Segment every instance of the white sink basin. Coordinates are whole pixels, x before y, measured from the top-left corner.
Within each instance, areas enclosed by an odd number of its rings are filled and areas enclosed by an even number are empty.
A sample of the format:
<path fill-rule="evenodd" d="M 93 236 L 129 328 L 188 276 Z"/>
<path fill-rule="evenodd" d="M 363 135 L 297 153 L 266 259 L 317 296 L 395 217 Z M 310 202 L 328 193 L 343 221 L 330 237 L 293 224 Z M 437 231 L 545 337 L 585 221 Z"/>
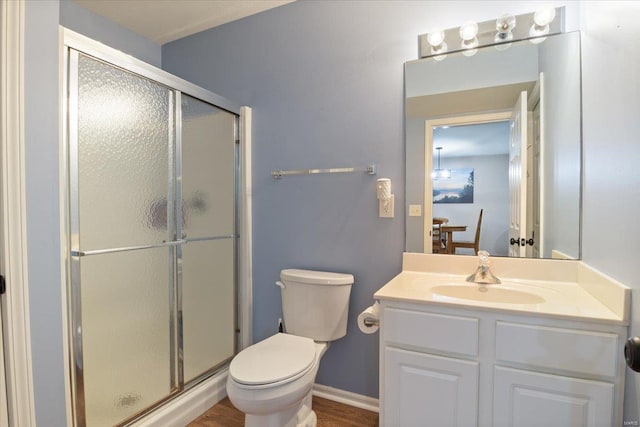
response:
<path fill-rule="evenodd" d="M 588 269 L 584 266 L 569 261 L 565 262 L 511 258 L 496 259 L 496 272 L 503 283 L 494 285 L 485 285 L 486 292 L 482 292 L 479 285 L 464 280 L 476 265 L 464 257 L 447 257 L 443 255 L 419 254 L 404 254 L 406 268 L 373 295 L 378 301 L 421 303 L 446 307 L 481 308 L 509 312 L 527 313 L 536 315 L 628 324 L 630 289 L 613 280 Z M 542 279 L 536 279 L 539 271 Z"/>
<path fill-rule="evenodd" d="M 526 291 L 511 288 L 499 285 L 492 285 L 480 286 L 476 284 L 466 284 L 462 285 L 452 284 L 447 285 L 441 285 L 433 286 L 430 290 L 434 297 L 445 297 L 457 299 L 499 303 L 504 304 L 540 304 L 546 301 L 543 297 Z"/>

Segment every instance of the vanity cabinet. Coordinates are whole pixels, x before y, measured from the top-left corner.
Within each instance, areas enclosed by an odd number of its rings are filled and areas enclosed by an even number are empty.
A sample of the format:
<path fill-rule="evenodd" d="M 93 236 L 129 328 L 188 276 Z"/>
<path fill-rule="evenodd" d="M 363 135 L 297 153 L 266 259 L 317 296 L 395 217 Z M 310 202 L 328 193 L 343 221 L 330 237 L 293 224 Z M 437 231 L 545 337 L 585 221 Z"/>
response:
<path fill-rule="evenodd" d="M 385 379 L 389 391 L 385 403 L 385 426 L 452 426 L 461 427 L 477 425 L 478 363 L 396 348 L 390 346 L 385 349 L 385 358 L 386 362 Z"/>
<path fill-rule="evenodd" d="M 613 425 L 613 419 L 614 383 L 587 380 L 513 369 L 497 366 L 495 370 L 494 385 L 493 426 L 583 426 L 596 427 Z"/>
<path fill-rule="evenodd" d="M 622 425 L 622 402 L 624 383 L 624 358 L 622 353 L 626 330 L 625 326 L 608 323 L 547 317 L 496 310 L 486 310 L 449 305 L 423 304 L 382 300 L 381 305 L 380 426 L 480 426 L 484 427 L 565 426 L 605 426 Z"/>

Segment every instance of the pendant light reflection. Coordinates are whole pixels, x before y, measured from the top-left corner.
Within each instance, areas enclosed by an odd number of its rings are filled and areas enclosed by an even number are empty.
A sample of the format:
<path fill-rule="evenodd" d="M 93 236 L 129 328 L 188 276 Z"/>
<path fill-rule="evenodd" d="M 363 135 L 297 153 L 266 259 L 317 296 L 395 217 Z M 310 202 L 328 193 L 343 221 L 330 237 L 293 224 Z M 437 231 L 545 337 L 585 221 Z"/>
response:
<path fill-rule="evenodd" d="M 447 179 L 451 178 L 451 170 L 449 169 L 443 169 L 441 168 L 440 159 L 440 154 L 443 147 L 436 147 L 437 153 L 437 168 L 431 172 L 431 178 L 434 180 Z"/>

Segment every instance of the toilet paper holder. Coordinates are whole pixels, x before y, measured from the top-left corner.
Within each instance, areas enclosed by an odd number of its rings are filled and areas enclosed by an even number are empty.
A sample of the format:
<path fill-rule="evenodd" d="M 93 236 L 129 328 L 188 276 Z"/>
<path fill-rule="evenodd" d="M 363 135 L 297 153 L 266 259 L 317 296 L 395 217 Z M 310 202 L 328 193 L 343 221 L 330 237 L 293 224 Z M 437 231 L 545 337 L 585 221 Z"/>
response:
<path fill-rule="evenodd" d="M 379 328 L 380 324 L 380 305 L 378 301 L 375 301 L 373 305 L 367 308 L 358 315 L 357 320 L 358 326 L 361 332 L 368 334 L 372 334 L 377 332 Z"/>
<path fill-rule="evenodd" d="M 375 326 L 379 326 L 379 320 L 374 318 L 368 317 L 366 317 L 363 321 L 364 325 L 368 327 Z"/>

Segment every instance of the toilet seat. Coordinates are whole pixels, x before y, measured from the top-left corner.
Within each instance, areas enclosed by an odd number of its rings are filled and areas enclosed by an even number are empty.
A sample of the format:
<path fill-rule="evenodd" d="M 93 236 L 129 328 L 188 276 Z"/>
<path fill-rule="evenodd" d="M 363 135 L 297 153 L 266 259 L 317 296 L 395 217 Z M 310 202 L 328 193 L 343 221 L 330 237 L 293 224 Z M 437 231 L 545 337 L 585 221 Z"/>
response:
<path fill-rule="evenodd" d="M 279 386 L 295 380 L 308 372 L 313 366 L 316 359 L 316 349 L 314 341 L 310 338 L 281 333 L 278 333 L 243 350 L 233 358 L 229 368 L 229 373 L 232 379 L 240 386 L 244 386 L 248 388 L 265 388 Z"/>

